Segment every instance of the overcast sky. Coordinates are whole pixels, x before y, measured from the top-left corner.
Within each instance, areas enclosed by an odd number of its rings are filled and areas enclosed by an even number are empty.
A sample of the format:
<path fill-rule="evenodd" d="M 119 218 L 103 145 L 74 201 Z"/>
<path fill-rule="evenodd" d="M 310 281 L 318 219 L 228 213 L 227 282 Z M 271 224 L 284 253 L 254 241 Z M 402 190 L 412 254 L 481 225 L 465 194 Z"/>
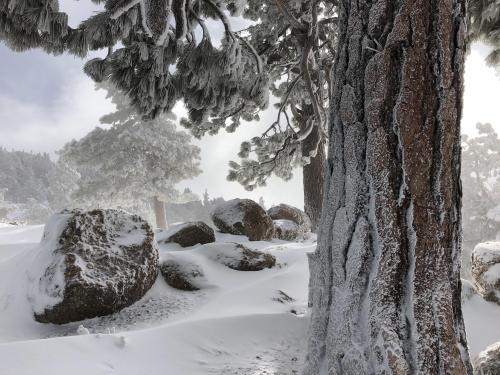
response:
<path fill-rule="evenodd" d="M 11 149 L 52 153 L 72 139 L 79 139 L 99 124 L 99 117 L 113 110 L 113 106 L 104 98 L 104 92 L 95 90 L 92 81 L 81 71 L 84 61 L 67 55 L 53 57 L 39 51 L 15 53 L 0 43 L 0 146 Z M 261 133 L 273 116 L 273 109 L 266 111 L 259 123 L 246 124 L 232 134 L 223 132 L 216 136 L 208 136 L 200 141 L 193 141 L 202 148 L 202 175 L 180 185 L 187 186 L 200 195 L 207 189 L 211 197 L 222 196 L 226 198 L 245 197 L 256 199 L 263 195 L 266 204 L 284 202 L 303 207 L 301 172 L 296 173 L 293 180 L 286 182 L 273 177 L 267 186 L 248 193 L 238 183 L 226 181 L 229 160 L 237 160 L 237 153 L 241 142 Z M 466 61 L 464 108 L 461 132 L 474 135 L 476 122 L 490 122 L 500 133 L 500 107 L 498 99 L 500 91 L 500 78 L 494 69 L 487 67 L 484 62 L 487 51 L 487 47 L 475 45 Z M 70 14 L 70 24 L 74 25 L 87 16 L 94 8 L 86 2 L 63 0 L 61 7 Z M 177 114 L 182 115 L 183 111 L 179 105 L 176 109 Z"/>

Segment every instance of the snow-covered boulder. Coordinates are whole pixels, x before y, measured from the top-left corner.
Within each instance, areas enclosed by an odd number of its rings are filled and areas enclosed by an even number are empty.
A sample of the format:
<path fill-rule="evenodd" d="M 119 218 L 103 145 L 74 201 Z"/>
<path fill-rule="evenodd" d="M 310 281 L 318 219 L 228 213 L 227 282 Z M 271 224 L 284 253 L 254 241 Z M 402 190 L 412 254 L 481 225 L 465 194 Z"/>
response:
<path fill-rule="evenodd" d="M 281 204 L 276 206 L 271 207 L 267 212 L 270 217 L 274 220 L 288 220 L 293 222 L 302 228 L 306 232 L 311 230 L 311 222 L 307 214 L 303 211 L 295 207 L 285 204 Z"/>
<path fill-rule="evenodd" d="M 491 345 L 481 352 L 478 356 L 474 361 L 473 366 L 474 370 L 474 374 L 481 375 L 496 375 L 500 374 L 500 342 Z"/>
<path fill-rule="evenodd" d="M 151 287 L 155 281 L 158 273 L 158 251 L 153 232 L 149 224 L 138 216 L 118 210 L 104 210 L 99 209 L 91 211 L 66 211 L 53 215 L 46 226 L 39 250 L 29 271 L 31 281 L 29 296 L 33 307 L 35 319 L 39 322 L 61 324 L 109 314 L 116 312 L 140 299 Z"/>
<path fill-rule="evenodd" d="M 216 243 L 212 244 L 207 244 L 202 246 L 196 250 L 210 259 L 214 261 L 222 264 L 232 269 L 240 271 L 259 271 L 268 268 L 273 268 L 276 264 L 276 259 L 273 255 L 256 250 L 252 250 L 238 243 Z"/>
<path fill-rule="evenodd" d="M 273 220 L 274 226 L 274 237 L 279 239 L 288 241 L 292 241 L 296 239 L 300 236 L 304 234 L 303 230 L 302 230 L 301 226 L 290 220 Z"/>
<path fill-rule="evenodd" d="M 471 263 L 471 268 L 472 280 L 476 290 L 487 300 L 500 304 L 500 242 L 485 242 L 477 245 L 472 252 Z"/>
<path fill-rule="evenodd" d="M 211 215 L 213 221 L 217 228 L 223 233 L 227 233 L 237 235 L 246 235 L 251 241 L 266 240 L 270 240 L 273 235 L 274 229 L 272 220 L 263 208 L 255 202 L 249 199 L 234 199 L 223 203 L 215 208 Z"/>
<path fill-rule="evenodd" d="M 167 284 L 174 288 L 187 291 L 195 291 L 201 289 L 205 280 L 203 271 L 199 265 L 180 259 L 170 259 L 160 264 L 160 271 Z"/>
<path fill-rule="evenodd" d="M 194 222 L 189 222 L 178 225 L 167 231 L 164 239 L 159 240 L 159 242 L 164 243 L 174 242 L 183 247 L 189 247 L 198 244 L 203 244 L 215 242 L 215 235 L 213 229 L 202 221 L 196 221 Z"/>

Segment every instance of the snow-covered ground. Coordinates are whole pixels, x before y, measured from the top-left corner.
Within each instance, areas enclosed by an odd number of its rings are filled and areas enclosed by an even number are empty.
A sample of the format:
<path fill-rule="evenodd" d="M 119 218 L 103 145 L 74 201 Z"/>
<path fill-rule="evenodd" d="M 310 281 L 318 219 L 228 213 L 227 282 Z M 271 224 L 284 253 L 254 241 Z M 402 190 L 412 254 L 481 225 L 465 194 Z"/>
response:
<path fill-rule="evenodd" d="M 168 286 L 160 276 L 154 286 L 142 300 L 114 315 L 59 326 L 35 322 L 27 295 L 28 284 L 27 274 L 43 230 L 43 226 L 16 227 L 7 225 L 0 227 L 0 375 L 64 374 L 79 375 L 121 374 L 177 375 L 218 374 L 251 375 L 287 375 L 299 373 L 305 349 L 308 268 L 306 254 L 315 248 L 314 242 L 290 243 L 276 240 L 272 242 L 249 242 L 246 237 L 218 234 L 216 242 L 235 242 L 273 254 L 279 264 L 276 268 L 254 272 L 244 272 L 232 270 L 203 256 L 199 252 L 182 249 L 176 244 L 161 245 L 161 258 L 180 251 L 203 268 L 206 280 L 204 289 L 194 292 L 178 291 Z M 473 357 L 489 345 L 500 340 L 500 307 L 474 294 L 465 304 L 464 310 L 470 350 Z"/>
<path fill-rule="evenodd" d="M 308 270 L 306 253 L 314 250 L 315 244 L 311 241 L 303 243 L 289 243 L 277 240 L 270 242 L 249 242 L 246 237 L 218 234 L 216 242 L 235 242 L 275 255 L 278 264 L 275 268 L 252 272 L 235 271 L 215 262 L 195 251 L 183 249 L 176 244 L 160 245 L 160 257 L 165 258 L 174 252 L 195 262 L 202 267 L 205 275 L 205 288 L 195 292 L 178 291 L 168 286 L 160 275 L 154 287 L 138 302 L 114 315 L 59 326 L 34 322 L 32 308 L 28 298 L 28 271 L 34 259 L 44 226 L 17 227 L 5 225 L 0 228 L 0 375 L 65 374 L 132 374 L 192 375 L 201 374 L 293 374 L 299 372 L 305 348 Z"/>

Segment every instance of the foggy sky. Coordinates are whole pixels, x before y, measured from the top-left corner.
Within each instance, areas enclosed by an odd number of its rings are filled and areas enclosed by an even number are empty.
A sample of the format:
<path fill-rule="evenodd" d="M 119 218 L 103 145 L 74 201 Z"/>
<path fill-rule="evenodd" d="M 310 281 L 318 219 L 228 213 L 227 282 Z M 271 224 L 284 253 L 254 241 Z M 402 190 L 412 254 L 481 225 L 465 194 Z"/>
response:
<path fill-rule="evenodd" d="M 31 51 L 23 53 L 15 53 L 0 43 L 0 145 L 8 149 L 53 153 L 70 140 L 81 138 L 99 124 L 98 118 L 113 110 L 113 105 L 105 99 L 103 91 L 96 91 L 92 82 L 82 71 L 84 61 L 72 56 L 50 56 L 40 51 Z M 207 136 L 200 141 L 193 141 L 202 148 L 201 167 L 203 174 L 192 180 L 181 183 L 179 187 L 189 186 L 194 192 L 200 195 L 207 189 L 211 197 L 222 196 L 226 198 L 245 197 L 256 199 L 263 195 L 266 205 L 284 202 L 303 207 L 301 171 L 297 171 L 291 181 L 285 182 L 276 178 L 271 178 L 267 187 L 248 192 L 235 182 L 226 182 L 229 160 L 238 160 L 237 153 L 241 142 L 259 134 L 271 123 L 275 114 L 272 108 L 264 113 L 258 123 L 243 124 L 233 135 L 223 132 L 215 136 Z M 495 71 L 484 64 L 487 48 L 477 44 L 472 49 L 466 63 L 464 105 L 462 132 L 474 135 L 476 122 L 490 122 L 500 133 L 500 106 L 497 101 L 500 90 L 500 78 Z M 70 14 L 69 25 L 76 25 L 96 9 L 90 2 L 61 0 L 61 8 Z M 175 112 L 180 116 L 184 112 L 182 106 L 177 106 Z"/>

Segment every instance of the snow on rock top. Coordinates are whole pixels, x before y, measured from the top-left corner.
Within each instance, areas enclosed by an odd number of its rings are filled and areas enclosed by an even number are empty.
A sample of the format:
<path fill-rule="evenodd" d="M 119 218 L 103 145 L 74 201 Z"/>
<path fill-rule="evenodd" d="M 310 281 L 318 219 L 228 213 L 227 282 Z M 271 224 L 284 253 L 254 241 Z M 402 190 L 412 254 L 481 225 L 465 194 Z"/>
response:
<path fill-rule="evenodd" d="M 119 210 L 100 210 L 86 211 L 79 210 L 67 211 L 53 215 L 46 227 L 38 252 L 28 273 L 30 278 L 29 297 L 37 320 L 44 323 L 49 322 L 59 324 L 110 314 L 130 305 L 141 298 L 152 286 L 158 274 L 158 251 L 152 230 L 147 222 L 138 217 Z"/>
<path fill-rule="evenodd" d="M 263 208 L 255 202 L 249 199 L 234 199 L 221 204 L 214 209 L 211 215 L 213 221 L 217 228 L 223 233 L 227 233 L 237 235 L 246 235 L 251 241 L 266 240 L 271 239 L 274 230 L 272 220 Z"/>
<path fill-rule="evenodd" d="M 500 304 L 500 242 L 485 242 L 477 245 L 472 254 L 472 262 L 471 272 L 474 285 L 478 291 L 486 300 L 498 303 Z"/>
<path fill-rule="evenodd" d="M 474 374 L 485 375 L 494 375 L 500 373 L 500 342 L 491 345 L 481 352 L 478 356 L 474 361 Z"/>

